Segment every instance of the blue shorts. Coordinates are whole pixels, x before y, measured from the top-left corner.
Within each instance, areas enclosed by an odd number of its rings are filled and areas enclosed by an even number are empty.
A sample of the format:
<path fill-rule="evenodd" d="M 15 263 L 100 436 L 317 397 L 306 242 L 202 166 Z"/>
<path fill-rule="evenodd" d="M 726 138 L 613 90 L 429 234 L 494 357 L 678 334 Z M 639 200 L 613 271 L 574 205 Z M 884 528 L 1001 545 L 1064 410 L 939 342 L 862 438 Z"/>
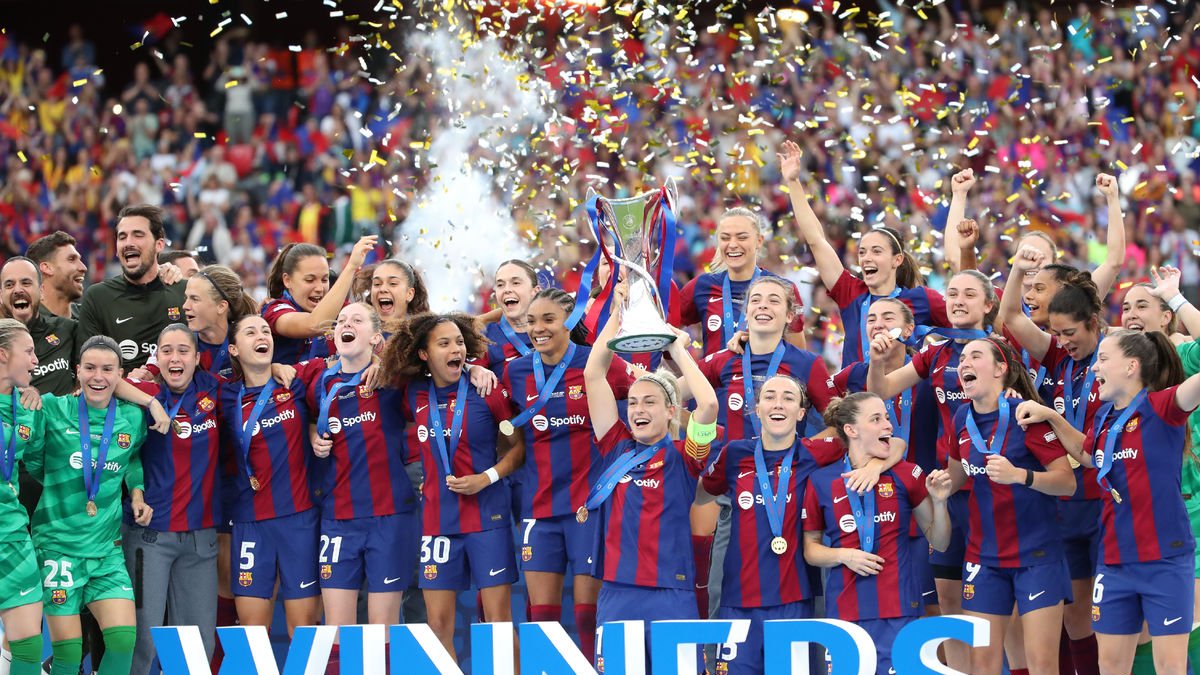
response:
<path fill-rule="evenodd" d="M 1100 538 L 1099 527 L 1101 508 L 1101 500 L 1063 500 L 1058 502 L 1058 524 L 1071 579 L 1092 579 L 1095 572 Z"/>
<path fill-rule="evenodd" d="M 1011 615 L 1015 603 L 1019 614 L 1023 615 L 1032 611 L 1056 605 L 1060 602 L 1071 602 L 1072 597 L 1070 580 L 1065 561 L 1025 567 L 1003 568 L 965 562 L 963 569 L 963 609 L 971 612 L 1003 616 Z"/>
<path fill-rule="evenodd" d="M 380 593 L 404 591 L 409 588 L 416 563 L 420 529 L 419 515 L 414 512 L 382 516 L 340 520 L 321 519 L 319 569 L 322 588 L 353 590 L 361 590 L 365 577 L 368 593 Z"/>
<path fill-rule="evenodd" d="M 693 590 L 643 587 L 603 581 L 597 601 L 597 617 L 596 661 L 598 672 L 603 673 L 602 634 L 604 624 L 609 622 L 639 620 L 645 621 L 645 636 L 646 664 L 650 663 L 651 634 L 651 622 L 663 620 L 695 620 L 699 618 Z"/>
<path fill-rule="evenodd" d="M 233 525 L 232 517 L 238 497 L 238 489 L 233 476 L 222 473 L 220 479 L 218 496 L 220 507 L 216 528 L 218 533 L 228 534 L 232 533 Z"/>
<path fill-rule="evenodd" d="M 951 495 L 947 503 L 947 507 L 951 520 L 951 538 L 946 551 L 940 552 L 935 550 L 929 553 L 929 559 L 936 577 L 946 579 L 958 579 L 957 573 L 961 570 L 965 556 L 967 540 L 967 530 L 969 518 L 969 493 L 961 490 Z"/>
<path fill-rule="evenodd" d="M 1109 635 L 1128 635 L 1140 633 L 1144 619 L 1152 636 L 1188 634 L 1192 629 L 1193 615 L 1194 559 L 1192 555 L 1180 555 L 1152 562 L 1138 562 L 1121 565 L 1107 565 L 1101 562 L 1098 567 L 1093 590 L 1092 622 L 1095 632 Z"/>
<path fill-rule="evenodd" d="M 918 581 L 918 587 L 921 593 L 923 606 L 938 606 L 938 600 L 932 565 L 930 561 L 931 549 L 925 537 L 922 533 L 921 535 L 910 537 L 911 550 L 910 555 L 913 573 Z"/>
<path fill-rule="evenodd" d="M 727 620 L 747 619 L 752 622 L 745 643 L 718 645 L 716 672 L 731 675 L 762 675 L 764 671 L 764 654 L 763 621 L 782 619 L 812 619 L 814 615 L 812 600 L 767 607 L 749 608 L 719 607 L 716 619 Z"/>
<path fill-rule="evenodd" d="M 523 570 L 563 574 L 569 571 L 573 575 L 590 575 L 593 567 L 591 563 L 597 532 L 598 513 L 593 512 L 585 523 L 578 523 L 574 514 L 540 519 L 521 519 L 519 547 Z"/>
<path fill-rule="evenodd" d="M 854 622 L 860 627 L 864 629 L 871 637 L 875 645 L 877 656 L 877 666 L 875 671 L 877 675 L 894 675 L 891 652 L 896 635 L 902 628 L 919 617 L 900 617 L 902 618 L 878 619 L 864 619 Z"/>
<path fill-rule="evenodd" d="M 278 597 L 283 600 L 307 598 L 319 595 L 317 559 L 319 534 L 318 510 L 310 509 L 303 512 L 261 521 L 234 522 L 232 533 L 232 589 L 235 596 L 270 599 L 273 595 L 277 576 L 279 580 Z"/>
<path fill-rule="evenodd" d="M 507 527 L 464 534 L 425 536 L 420 537 L 419 569 L 421 573 L 419 584 L 421 589 L 462 591 L 474 586 L 479 589 L 515 583 L 518 575 L 515 560 L 511 530 Z"/>

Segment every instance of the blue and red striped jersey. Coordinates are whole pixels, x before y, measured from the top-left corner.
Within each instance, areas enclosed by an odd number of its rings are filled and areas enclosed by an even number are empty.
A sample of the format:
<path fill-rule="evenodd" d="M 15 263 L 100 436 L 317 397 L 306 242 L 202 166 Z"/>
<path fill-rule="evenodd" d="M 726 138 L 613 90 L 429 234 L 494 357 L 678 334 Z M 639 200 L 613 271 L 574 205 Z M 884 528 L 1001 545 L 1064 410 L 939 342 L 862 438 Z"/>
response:
<path fill-rule="evenodd" d="M 312 455 L 308 426 L 311 416 L 305 401 L 305 386 L 301 378 L 295 378 L 288 389 L 272 381 L 267 384 L 274 392 L 258 419 L 249 430 L 252 434 L 247 457 L 243 457 L 240 438 L 243 423 L 250 417 L 262 387 L 247 387 L 244 396 L 238 399 L 242 381 L 222 383 L 219 403 L 229 452 L 234 454 L 237 466 L 233 479 L 237 487 L 237 497 L 231 518 L 239 522 L 262 521 L 305 511 L 314 507 L 309 480 L 309 465 Z M 261 490 L 253 490 L 248 478 L 251 474 L 259 482 Z"/>
<path fill-rule="evenodd" d="M 726 438 L 733 440 L 758 436 L 748 425 L 746 418 L 747 404 L 742 362 L 745 355 L 722 350 L 706 357 L 698 363 L 701 371 L 713 386 L 721 403 L 717 423 L 726 429 Z M 798 432 L 804 437 L 814 435 L 825 427 L 820 415 L 830 400 L 837 395 L 823 360 L 817 355 L 784 342 L 785 353 L 777 373 L 794 377 L 804 385 L 808 397 L 813 405 L 798 426 Z M 769 352 L 764 354 L 754 354 L 751 358 L 751 375 L 756 398 L 761 391 L 773 354 Z"/>
<path fill-rule="evenodd" d="M 491 370 L 499 377 L 503 372 L 506 364 L 522 355 L 521 352 L 505 334 L 499 322 L 488 324 L 485 329 L 484 335 L 490 342 L 483 357 L 473 362 Z M 528 333 L 518 332 L 514 334 L 517 340 L 527 348 L 530 353 L 534 352 L 531 340 Z"/>
<path fill-rule="evenodd" d="M 211 373 L 224 380 L 230 380 L 234 377 L 231 358 L 228 354 L 228 345 L 214 345 L 204 342 L 197 334 L 197 341 L 200 360 L 198 369 Z"/>
<path fill-rule="evenodd" d="M 940 422 L 938 407 L 934 402 L 932 386 L 928 380 L 922 380 L 911 389 L 912 409 L 910 420 L 908 444 L 906 460 L 921 466 L 923 470 L 927 471 L 936 466 L 935 440 Z M 832 378 L 836 395 L 843 397 L 851 393 L 865 391 L 869 364 L 862 362 L 856 362 L 834 374 Z M 901 410 L 900 404 L 902 396 L 898 395 L 892 401 L 893 409 L 900 420 Z M 897 427 L 893 433 L 898 436 L 900 432 Z"/>
<path fill-rule="evenodd" d="M 1100 522 L 1102 559 L 1108 565 L 1153 561 L 1193 553 L 1195 544 L 1181 490 L 1181 472 L 1184 459 L 1184 442 L 1189 411 L 1180 410 L 1175 401 L 1177 386 L 1155 392 L 1150 392 L 1126 423 L 1114 448 L 1111 468 L 1106 478 L 1123 500 L 1119 505 L 1105 491 Z M 1082 447 L 1099 457 L 1121 411 L 1111 410 L 1101 428 L 1090 427 Z"/>
<path fill-rule="evenodd" d="M 391 515 L 416 510 L 417 499 L 404 467 L 406 452 L 403 434 L 388 435 L 385 418 L 389 413 L 395 418 L 400 408 L 400 397 L 395 389 L 372 390 L 364 384 L 341 388 L 329 405 L 328 422 L 333 444 L 325 469 L 334 473 L 322 506 L 324 516 L 339 520 Z M 315 419 L 320 410 L 321 397 L 338 383 L 353 379 L 353 374 L 338 372 L 325 379 L 323 390 L 321 384 L 326 365 L 323 360 L 315 359 L 298 368 L 297 378 L 305 379 L 308 405 Z"/>
<path fill-rule="evenodd" d="M 148 527 L 159 532 L 183 532 L 213 527 L 220 519 L 218 493 L 220 448 L 224 441 L 218 420 L 220 383 L 216 377 L 206 371 L 196 370 L 192 385 L 182 394 L 182 401 L 166 387 L 147 381 L 129 380 L 138 389 L 154 397 L 169 411 L 177 401 L 180 405 L 173 427 L 166 435 L 150 430 L 141 451 L 145 485 L 145 501 L 154 511 Z M 132 523 L 131 514 L 126 513 L 126 523 Z"/>
<path fill-rule="evenodd" d="M 862 304 L 871 297 L 866 283 L 844 269 L 842 273 L 828 295 L 837 303 L 840 310 L 845 334 L 842 357 L 842 367 L 864 360 L 861 334 L 863 311 Z M 916 325 L 948 327 L 949 323 L 943 296 L 935 290 L 922 286 L 914 288 L 902 288 L 897 297 L 911 309 Z"/>
<path fill-rule="evenodd" d="M 1040 383 L 1037 376 L 1042 363 L 1024 351 L 1024 347 L 1005 325 L 1002 330 L 1004 338 L 1023 359 L 1028 367 L 1029 376 L 1044 404 L 1053 405 L 1055 379 L 1048 369 L 1044 370 Z"/>
<path fill-rule="evenodd" d="M 1090 356 L 1080 362 L 1070 358 L 1055 338 L 1051 340 L 1051 344 L 1042 361 L 1047 370 L 1048 387 L 1049 397 L 1043 401 L 1065 416 L 1065 382 L 1069 373 L 1073 374 L 1073 405 L 1079 405 L 1083 394 L 1083 388 L 1091 362 Z M 1067 500 L 1087 500 L 1100 499 L 1103 493 L 1096 480 L 1097 469 L 1080 467 L 1075 469 L 1076 483 L 1076 492 L 1069 497 L 1061 498 Z M 1087 407 L 1081 432 L 1091 428 L 1096 413 L 1103 404 L 1098 395 L 1099 385 L 1093 380 L 1092 386 L 1087 395 Z"/>
<path fill-rule="evenodd" d="M 943 432 L 938 438 L 936 449 L 937 466 L 945 467 L 952 443 L 952 435 L 944 431 L 954 429 L 954 416 L 959 408 L 969 401 L 961 389 L 958 374 L 958 362 L 966 343 L 951 340 L 942 343 L 926 345 L 912 357 L 911 363 L 919 376 L 929 381 L 933 388 L 937 404 L 937 408 Z M 970 489 L 970 482 L 963 488 Z"/>
<path fill-rule="evenodd" d="M 583 372 L 591 349 L 580 345 L 545 407 L 523 425 L 526 455 L 524 466 L 520 470 L 521 486 L 520 517 L 537 519 L 572 514 L 585 503 L 592 484 L 599 478 L 600 463 L 589 415 Z M 533 360 L 542 358 L 534 353 L 509 362 L 499 383 L 511 393 L 510 403 L 514 417 L 538 399 Z M 635 379 L 627 363 L 614 357 L 608 373 L 608 382 L 618 400 L 626 398 L 628 390 Z M 557 364 L 542 366 L 548 379 Z"/>
<path fill-rule="evenodd" d="M 722 605 L 733 607 L 768 607 L 810 599 L 813 595 L 803 554 L 801 519 L 807 479 L 817 468 L 841 460 L 845 449 L 835 437 L 812 439 L 798 439 L 787 489 L 782 534 L 789 546 L 784 556 L 773 553 L 770 544 L 774 536 L 767 516 L 765 498 L 757 480 L 754 440 L 737 440 L 727 443 L 722 449 L 719 457 L 709 468 L 702 479 L 704 489 L 711 494 L 728 494 L 732 503 L 730 545 L 725 558 L 725 572 L 721 595 Z M 778 491 L 779 472 L 787 450 L 763 452 L 772 490 Z"/>
<path fill-rule="evenodd" d="M 291 365 L 314 358 L 324 358 L 337 353 L 330 337 L 325 335 L 308 338 L 290 338 L 280 335 L 276 330 L 276 323 L 279 318 L 288 314 L 301 311 L 294 303 L 286 299 L 270 299 L 262 306 L 261 314 L 272 330 L 274 341 L 273 362 Z"/>
<path fill-rule="evenodd" d="M 422 531 L 425 536 L 462 534 L 507 527 L 511 519 L 510 496 L 507 484 L 502 482 L 490 485 L 474 495 L 461 495 L 450 491 L 446 484 L 447 475 L 439 452 L 431 438 L 428 380 L 411 381 L 402 392 L 402 409 L 409 462 L 421 460 L 424 471 L 422 490 Z M 464 476 L 482 473 L 496 464 L 499 458 L 497 447 L 498 423 L 511 417 L 508 391 L 498 386 L 485 398 L 480 397 L 473 386 L 468 385 L 461 434 L 456 447 L 449 447 L 454 408 L 457 404 L 457 382 L 449 386 L 436 388 L 437 412 L 442 418 L 443 433 L 446 438 L 452 475 Z"/>
<path fill-rule="evenodd" d="M 676 441 L 673 447 L 658 451 L 644 463 L 633 468 L 620 481 L 601 509 L 594 559 L 604 581 L 647 587 L 692 590 L 695 576 L 693 556 L 688 553 L 691 549 L 690 512 L 697 486 L 697 479 L 705 467 L 688 456 L 684 448 L 686 441 Z M 617 422 L 597 444 L 603 459 L 602 470 L 626 453 L 636 453 L 648 447 L 635 442 L 624 422 Z"/>
<path fill-rule="evenodd" d="M 702 343 L 704 355 L 711 355 L 726 348 L 728 340 L 725 336 L 723 289 L 724 282 L 728 275 L 727 271 L 699 275 L 686 284 L 681 292 L 679 319 L 683 327 L 702 324 Z M 753 279 L 740 281 L 730 280 L 731 312 L 735 324 L 740 323 L 743 316 L 745 295 Z M 798 333 L 804 330 L 802 303 L 798 289 L 789 282 L 793 289 L 796 306 L 796 315 L 788 327 L 788 332 Z M 772 272 L 759 268 L 759 273 L 763 276 L 779 277 Z"/>
<path fill-rule="evenodd" d="M 922 616 L 924 607 L 921 592 L 921 582 L 914 568 L 909 533 L 914 519 L 912 512 L 927 496 L 922 470 L 916 464 L 901 462 L 882 474 L 875 488 L 875 512 L 873 524 L 876 544 L 875 553 L 884 559 L 883 568 L 878 575 L 860 576 L 845 565 L 830 569 L 826 589 L 826 612 L 830 618 L 852 621 Z M 857 524 L 847 494 L 840 463 L 819 469 L 811 475 L 805 495 L 803 528 L 807 532 L 822 532 L 827 545 L 834 548 L 861 549 Z"/>
<path fill-rule="evenodd" d="M 955 413 L 950 457 L 960 462 L 971 487 L 966 561 L 993 567 L 1023 567 L 1061 562 L 1063 555 L 1058 524 L 1054 515 L 1057 511 L 1056 498 L 1022 485 L 1003 485 L 993 482 L 986 474 L 986 455 L 972 444 L 966 425 L 967 415 L 973 415 L 982 440 L 990 445 L 997 426 L 998 412 L 976 413 L 968 402 Z M 1052 462 L 1066 455 L 1065 449 L 1049 425 L 1043 422 L 1031 424 L 1023 431 L 1016 421 L 1016 409 L 1022 399 L 1010 398 L 1007 430 L 1000 453 L 1016 468 L 1041 471 Z"/>

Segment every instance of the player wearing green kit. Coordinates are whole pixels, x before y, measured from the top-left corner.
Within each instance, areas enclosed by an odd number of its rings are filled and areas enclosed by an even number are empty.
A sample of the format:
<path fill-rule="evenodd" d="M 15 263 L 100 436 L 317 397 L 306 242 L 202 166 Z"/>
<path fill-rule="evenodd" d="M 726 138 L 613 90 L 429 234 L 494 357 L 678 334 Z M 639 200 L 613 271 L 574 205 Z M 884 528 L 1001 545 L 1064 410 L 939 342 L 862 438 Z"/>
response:
<path fill-rule="evenodd" d="M 114 399 L 114 388 L 123 375 L 119 347 L 110 337 L 93 336 L 82 345 L 77 373 L 82 389 L 82 396 L 44 396 L 40 428 L 41 455 L 25 459 L 31 474 L 43 482 L 44 491 L 33 518 L 33 540 L 43 582 L 42 598 L 51 635 L 54 658 L 51 675 L 75 675 L 83 658 L 79 609 L 86 604 L 101 626 L 106 653 L 98 668 L 100 675 L 124 675 L 130 671 L 135 639 L 135 610 L 132 584 L 125 567 L 120 536 L 122 481 L 129 490 L 133 515 L 138 524 L 148 525 L 153 510 L 144 503 L 140 451 L 148 427 L 142 409 Z"/>
<path fill-rule="evenodd" d="M 3 625 L 12 656 L 10 675 L 40 675 L 43 644 L 41 635 L 42 613 L 41 579 L 33 544 L 29 534 L 27 512 L 19 501 L 18 463 L 40 453 L 41 435 L 41 413 L 25 409 L 19 401 L 18 387 L 27 387 L 37 363 L 33 340 L 24 324 L 14 319 L 0 319 L 0 471 L 0 560 L 5 561 L 0 568 L 0 621 Z"/>

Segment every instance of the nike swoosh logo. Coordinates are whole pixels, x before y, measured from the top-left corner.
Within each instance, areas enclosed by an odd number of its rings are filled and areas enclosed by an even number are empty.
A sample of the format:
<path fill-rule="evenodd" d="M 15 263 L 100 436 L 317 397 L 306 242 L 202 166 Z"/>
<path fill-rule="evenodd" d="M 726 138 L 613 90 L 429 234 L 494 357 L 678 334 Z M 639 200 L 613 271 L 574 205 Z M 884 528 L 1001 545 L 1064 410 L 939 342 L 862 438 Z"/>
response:
<path fill-rule="evenodd" d="M 312 586 L 318 582 L 314 581 L 316 580 L 308 582 L 302 583 L 299 585 L 301 589 L 305 589 Z"/>
<path fill-rule="evenodd" d="M 746 476 L 753 474 L 755 472 L 749 471 L 745 472 L 739 472 L 738 476 L 738 480 Z"/>
<path fill-rule="evenodd" d="M 127 592 L 132 592 L 133 590 L 131 587 L 121 586 L 121 590 Z"/>
<path fill-rule="evenodd" d="M 527 402 L 534 401 L 538 399 L 538 394 L 534 394 L 532 395 L 527 395 L 526 398 Z"/>
<path fill-rule="evenodd" d="M 1033 601 L 1045 593 L 1045 591 L 1044 590 L 1034 594 L 1030 594 L 1028 595 L 1028 599 L 1029 601 Z"/>
<path fill-rule="evenodd" d="M 400 580 L 401 578 L 386 578 L 382 581 L 385 585 L 389 585 L 394 583 Z"/>
<path fill-rule="evenodd" d="M 717 297 L 713 298 L 710 298 L 708 302 L 711 304 L 712 303 L 721 302 L 725 299 L 722 297 Z"/>
<path fill-rule="evenodd" d="M 66 435 L 74 435 L 79 436 L 80 432 L 76 430 L 71 430 L 69 429 L 65 431 Z"/>
<path fill-rule="evenodd" d="M 587 564 L 591 565 L 592 563 L 593 565 L 593 559 L 590 555 L 587 559 Z"/>
<path fill-rule="evenodd" d="M 20 591 L 19 596 L 23 597 L 37 590 L 37 587 L 33 587 L 25 590 L 24 591 Z"/>
<path fill-rule="evenodd" d="M 427 408 L 428 408 L 428 405 L 423 405 L 425 406 L 421 406 L 417 407 L 415 412 L 418 414 L 420 413 Z"/>
<path fill-rule="evenodd" d="M 1177 617 L 1175 618 L 1170 620 L 1164 619 L 1163 623 L 1165 627 L 1166 626 L 1169 626 L 1177 622 L 1183 618 L 1181 617 Z"/>
<path fill-rule="evenodd" d="M 133 319 L 133 317 L 126 317 L 128 318 L 121 319 L 117 319 L 116 318 L 115 323 L 119 325 L 129 321 Z"/>
<path fill-rule="evenodd" d="M 922 597 L 925 597 L 933 595 L 937 592 L 935 591 L 927 591 L 922 593 Z"/>
<path fill-rule="evenodd" d="M 489 575 L 492 576 L 496 576 L 500 574 L 506 570 L 507 569 L 506 567 L 498 570 L 493 570 L 489 569 Z"/>
<path fill-rule="evenodd" d="M 834 504 L 840 503 L 840 502 L 845 500 L 848 499 L 848 495 L 844 495 L 846 496 L 836 497 L 834 499 Z"/>
<path fill-rule="evenodd" d="M 941 372 L 945 367 L 943 366 L 942 366 L 935 368 L 932 372 L 932 373 L 936 373 Z"/>
<path fill-rule="evenodd" d="M 731 381 L 738 381 L 743 379 L 743 376 L 739 374 L 732 376 Z"/>

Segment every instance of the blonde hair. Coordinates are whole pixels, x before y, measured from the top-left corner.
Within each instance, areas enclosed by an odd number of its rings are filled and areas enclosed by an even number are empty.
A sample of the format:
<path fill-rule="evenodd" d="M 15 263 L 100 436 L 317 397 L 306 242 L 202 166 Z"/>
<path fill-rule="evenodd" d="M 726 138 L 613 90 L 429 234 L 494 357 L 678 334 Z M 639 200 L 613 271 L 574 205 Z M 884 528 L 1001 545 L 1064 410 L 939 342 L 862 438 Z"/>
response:
<path fill-rule="evenodd" d="M 28 326 L 18 320 L 9 318 L 0 319 L 0 349 L 10 349 L 18 333 L 24 333 L 29 334 Z"/>
<path fill-rule="evenodd" d="M 662 368 L 652 373 L 647 373 L 637 378 L 633 384 L 645 381 L 652 382 L 663 390 L 668 407 L 679 407 L 679 387 L 677 378 L 669 371 Z M 668 427 L 672 436 L 677 435 L 681 427 L 679 419 L 677 415 L 668 421 Z"/>

